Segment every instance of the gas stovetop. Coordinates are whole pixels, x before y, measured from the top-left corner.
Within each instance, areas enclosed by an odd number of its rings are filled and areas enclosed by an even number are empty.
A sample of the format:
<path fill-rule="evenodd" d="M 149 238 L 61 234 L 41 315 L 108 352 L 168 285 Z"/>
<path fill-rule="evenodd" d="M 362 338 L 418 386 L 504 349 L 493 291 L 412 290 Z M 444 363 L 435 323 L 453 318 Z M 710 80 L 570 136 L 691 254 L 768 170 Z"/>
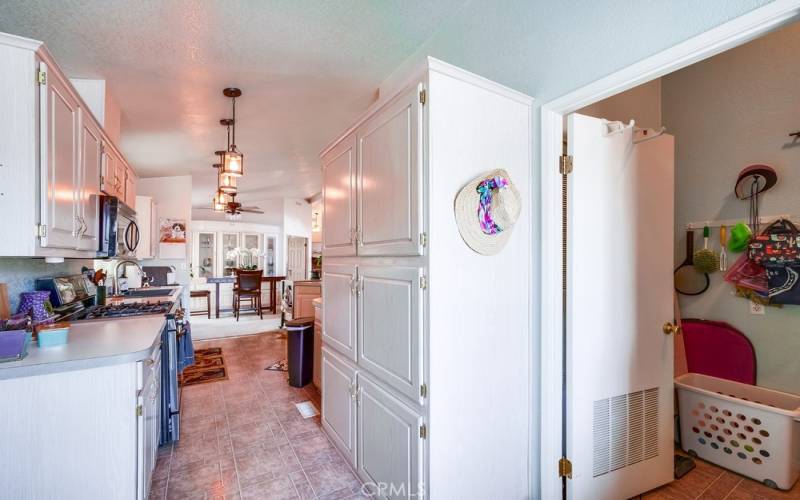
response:
<path fill-rule="evenodd" d="M 99 306 L 91 307 L 82 311 L 70 319 L 76 320 L 86 320 L 112 318 L 159 314 L 164 315 L 170 312 L 173 306 L 173 302 L 169 301 L 158 301 L 160 302 L 122 304 Z"/>

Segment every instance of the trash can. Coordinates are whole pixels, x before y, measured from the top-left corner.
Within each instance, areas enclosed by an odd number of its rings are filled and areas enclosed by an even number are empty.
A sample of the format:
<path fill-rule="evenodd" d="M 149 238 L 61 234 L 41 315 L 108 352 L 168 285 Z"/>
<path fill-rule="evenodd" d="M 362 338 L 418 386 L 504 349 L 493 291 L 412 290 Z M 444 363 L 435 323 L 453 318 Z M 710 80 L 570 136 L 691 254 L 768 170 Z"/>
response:
<path fill-rule="evenodd" d="M 312 381 L 313 373 L 313 331 L 314 317 L 307 317 L 287 321 L 285 327 L 288 333 L 288 349 L 287 356 L 289 380 L 289 385 L 298 388 L 303 387 Z"/>

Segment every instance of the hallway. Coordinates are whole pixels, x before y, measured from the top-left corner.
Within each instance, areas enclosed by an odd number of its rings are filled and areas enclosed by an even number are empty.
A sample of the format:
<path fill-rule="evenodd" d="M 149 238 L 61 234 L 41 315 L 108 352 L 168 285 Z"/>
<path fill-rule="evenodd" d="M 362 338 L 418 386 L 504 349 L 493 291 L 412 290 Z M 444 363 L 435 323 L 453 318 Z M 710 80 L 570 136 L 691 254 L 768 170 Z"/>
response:
<path fill-rule="evenodd" d="M 301 390 L 288 386 L 285 373 L 265 370 L 270 364 L 285 358 L 286 338 L 284 332 L 275 331 L 244 337 L 195 342 L 195 348 L 221 347 L 228 376 L 227 380 L 184 387 L 182 399 L 181 439 L 176 445 L 160 448 L 150 499 L 169 499 L 340 499 L 361 498 L 361 483 L 321 430 L 320 416 L 304 419 L 293 404 L 310 400 L 320 408 L 319 394 L 312 384 Z"/>

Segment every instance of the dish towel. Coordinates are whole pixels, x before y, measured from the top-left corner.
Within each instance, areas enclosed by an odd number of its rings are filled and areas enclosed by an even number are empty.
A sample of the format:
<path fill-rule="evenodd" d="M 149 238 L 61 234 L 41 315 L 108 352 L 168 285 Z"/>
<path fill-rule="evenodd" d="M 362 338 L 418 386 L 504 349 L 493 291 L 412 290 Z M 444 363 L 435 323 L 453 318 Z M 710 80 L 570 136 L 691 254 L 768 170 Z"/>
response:
<path fill-rule="evenodd" d="M 189 321 L 184 321 L 183 330 L 183 335 L 178 340 L 178 357 L 177 361 L 178 371 L 182 372 L 185 367 L 193 365 L 195 363 L 193 346 L 192 342 L 191 329 Z"/>

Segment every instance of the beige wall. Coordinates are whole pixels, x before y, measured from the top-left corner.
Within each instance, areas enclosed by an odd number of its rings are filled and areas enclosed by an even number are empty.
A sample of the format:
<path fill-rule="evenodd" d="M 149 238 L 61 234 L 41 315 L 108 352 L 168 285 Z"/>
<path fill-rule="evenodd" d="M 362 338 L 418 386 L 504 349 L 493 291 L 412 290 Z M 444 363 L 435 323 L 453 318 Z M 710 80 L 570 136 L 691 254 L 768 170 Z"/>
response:
<path fill-rule="evenodd" d="M 611 121 L 622 121 L 627 123 L 630 119 L 634 119 L 637 127 L 648 128 L 659 128 L 662 124 L 662 105 L 661 98 L 662 86 L 661 79 L 657 79 L 588 106 L 578 111 L 578 113 L 599 118 L 604 118 Z"/>

